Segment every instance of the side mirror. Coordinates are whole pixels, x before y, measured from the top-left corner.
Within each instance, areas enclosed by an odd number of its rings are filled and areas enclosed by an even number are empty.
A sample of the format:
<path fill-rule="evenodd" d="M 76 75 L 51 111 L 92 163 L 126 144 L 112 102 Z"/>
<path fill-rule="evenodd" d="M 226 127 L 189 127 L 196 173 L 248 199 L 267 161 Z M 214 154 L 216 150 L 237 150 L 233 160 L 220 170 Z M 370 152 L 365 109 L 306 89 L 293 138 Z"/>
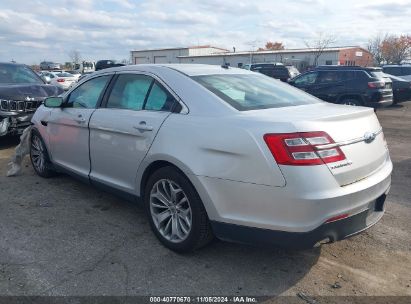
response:
<path fill-rule="evenodd" d="M 44 100 L 44 105 L 47 107 L 54 108 L 58 108 L 62 106 L 63 102 L 63 98 L 61 97 L 49 97 Z"/>

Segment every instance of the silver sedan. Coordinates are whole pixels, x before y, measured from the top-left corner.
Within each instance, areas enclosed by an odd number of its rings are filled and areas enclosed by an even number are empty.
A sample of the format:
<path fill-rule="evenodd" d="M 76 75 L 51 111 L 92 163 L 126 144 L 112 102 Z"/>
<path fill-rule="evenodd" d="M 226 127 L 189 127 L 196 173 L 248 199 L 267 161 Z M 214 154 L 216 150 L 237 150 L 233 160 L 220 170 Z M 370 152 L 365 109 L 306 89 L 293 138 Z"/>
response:
<path fill-rule="evenodd" d="M 31 139 L 31 159 L 35 170 L 41 177 L 50 177 L 57 171 L 69 173 L 87 182 L 144 204 L 154 233 L 165 246 L 179 252 L 191 251 L 205 245 L 215 236 L 221 239 L 245 243 L 307 248 L 340 240 L 360 232 L 376 223 L 384 213 L 386 195 L 390 188 L 392 165 L 381 127 L 372 109 L 325 103 L 289 85 L 263 75 L 240 69 L 216 66 L 188 65 L 141 65 L 120 67 L 99 71 L 82 80 L 62 97 L 49 97 L 34 115 Z"/>

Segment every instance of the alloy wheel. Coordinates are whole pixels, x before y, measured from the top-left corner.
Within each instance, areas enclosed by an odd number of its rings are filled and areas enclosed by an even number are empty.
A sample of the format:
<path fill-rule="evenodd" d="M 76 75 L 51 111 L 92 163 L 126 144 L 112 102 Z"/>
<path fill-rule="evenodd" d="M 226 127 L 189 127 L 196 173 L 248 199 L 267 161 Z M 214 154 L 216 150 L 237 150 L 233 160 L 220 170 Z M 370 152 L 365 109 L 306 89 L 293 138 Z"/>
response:
<path fill-rule="evenodd" d="M 45 156 L 45 152 L 43 144 L 38 136 L 33 136 L 31 143 L 31 150 L 30 148 L 31 157 L 33 165 L 37 171 L 42 172 L 45 170 L 46 161 Z"/>
<path fill-rule="evenodd" d="M 192 212 L 189 200 L 181 187 L 173 181 L 168 179 L 161 179 L 154 184 L 150 193 L 150 211 L 155 226 L 158 231 L 165 239 L 174 243 L 179 243 L 185 240 L 190 233 L 192 225 Z"/>

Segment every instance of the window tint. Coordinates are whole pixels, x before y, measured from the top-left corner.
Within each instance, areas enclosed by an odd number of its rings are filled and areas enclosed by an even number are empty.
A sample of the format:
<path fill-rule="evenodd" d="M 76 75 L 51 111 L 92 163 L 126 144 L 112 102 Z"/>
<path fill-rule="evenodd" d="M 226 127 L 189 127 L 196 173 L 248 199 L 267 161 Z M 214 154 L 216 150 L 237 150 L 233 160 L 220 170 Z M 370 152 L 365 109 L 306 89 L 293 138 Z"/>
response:
<path fill-rule="evenodd" d="M 323 71 L 319 73 L 318 80 L 317 82 L 320 84 L 333 83 L 338 82 L 342 80 L 342 73 L 335 71 Z"/>
<path fill-rule="evenodd" d="M 106 75 L 100 77 L 94 78 L 84 83 L 74 90 L 70 95 L 67 101 L 67 106 L 71 107 L 80 108 L 95 108 L 99 99 L 99 98 L 103 91 L 107 82 L 108 82 L 112 75 Z"/>
<path fill-rule="evenodd" d="M 107 108 L 114 108 L 136 110 L 142 110 L 147 93 L 153 81 L 151 77 L 143 75 L 129 74 L 121 74 L 117 79 L 114 85 L 107 102 Z"/>
<path fill-rule="evenodd" d="M 317 72 L 311 72 L 313 73 L 308 73 L 300 76 L 295 79 L 294 83 L 298 85 L 307 85 L 314 84 L 317 78 L 318 74 Z"/>
<path fill-rule="evenodd" d="M 321 102 L 317 99 L 299 90 L 288 85 L 262 75 L 257 73 L 250 75 L 226 74 L 218 75 L 211 75 L 193 76 L 192 78 L 236 109 L 242 111 L 258 109 L 273 108 L 311 104 Z"/>
<path fill-rule="evenodd" d="M 145 110 L 169 111 L 171 111 L 172 108 L 174 103 L 174 99 L 161 85 L 156 82 L 155 82 L 152 87 L 144 107 Z"/>
<path fill-rule="evenodd" d="M 400 68 L 390 67 L 384 67 L 383 69 L 384 73 L 386 73 L 392 75 L 399 76 L 401 74 L 401 70 Z"/>
<path fill-rule="evenodd" d="M 402 67 L 402 73 L 400 74 L 405 75 L 411 75 L 411 67 Z"/>

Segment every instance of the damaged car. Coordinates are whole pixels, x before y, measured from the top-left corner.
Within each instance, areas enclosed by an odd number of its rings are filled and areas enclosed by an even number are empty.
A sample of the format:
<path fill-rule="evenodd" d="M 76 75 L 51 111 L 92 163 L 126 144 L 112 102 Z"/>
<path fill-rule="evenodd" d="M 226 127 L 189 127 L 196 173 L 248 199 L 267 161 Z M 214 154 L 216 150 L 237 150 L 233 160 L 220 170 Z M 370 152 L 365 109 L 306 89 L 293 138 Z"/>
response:
<path fill-rule="evenodd" d="M 33 114 L 47 96 L 57 96 L 64 92 L 64 90 L 53 85 L 46 84 L 44 80 L 26 65 L 13 63 L 0 63 L 0 136 L 21 134 L 26 127 L 29 126 Z"/>

